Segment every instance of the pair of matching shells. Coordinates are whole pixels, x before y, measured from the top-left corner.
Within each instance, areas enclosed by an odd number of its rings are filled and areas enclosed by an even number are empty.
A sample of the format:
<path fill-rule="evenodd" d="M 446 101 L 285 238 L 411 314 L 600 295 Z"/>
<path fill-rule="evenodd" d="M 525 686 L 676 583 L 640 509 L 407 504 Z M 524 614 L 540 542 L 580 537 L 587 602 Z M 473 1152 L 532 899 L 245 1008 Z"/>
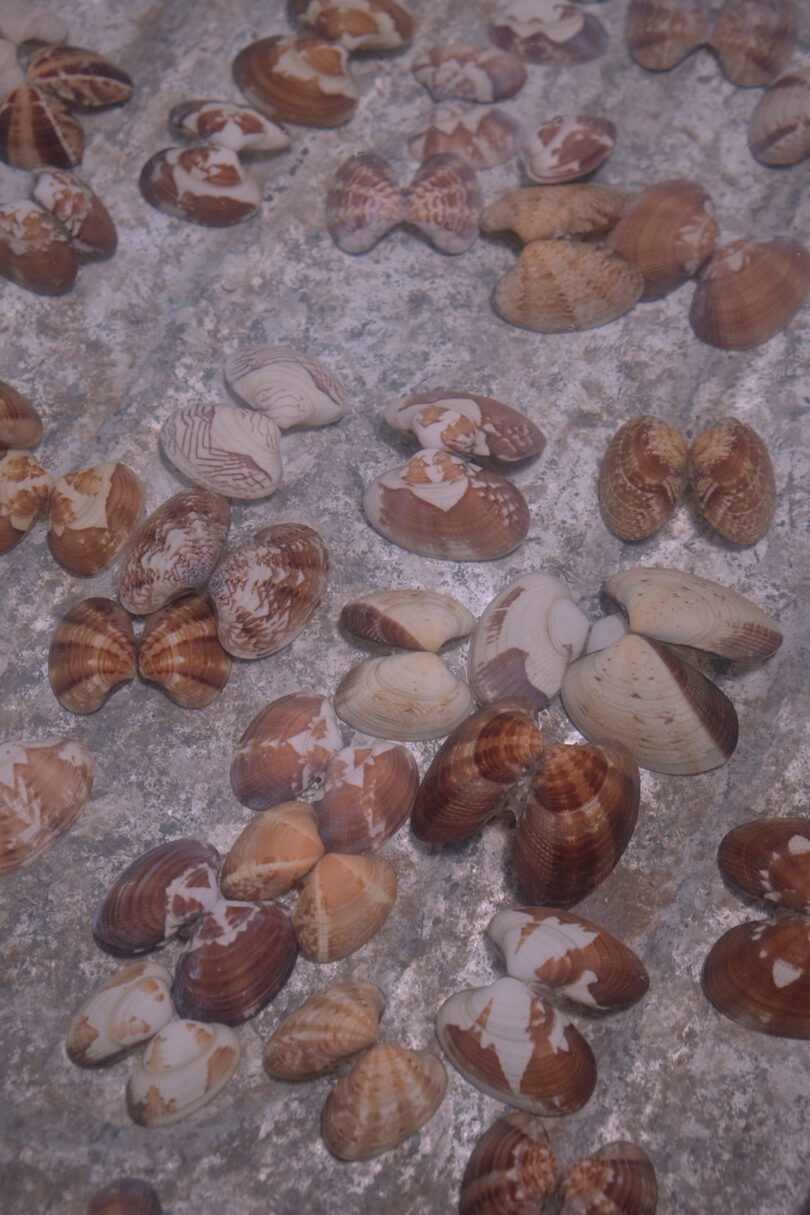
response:
<path fill-rule="evenodd" d="M 546 440 L 542 432 L 531 420 L 509 405 L 494 398 L 454 391 L 415 393 L 389 406 L 384 413 L 384 419 L 389 426 L 401 432 L 413 434 L 423 449 L 436 449 L 471 458 L 480 463 L 506 466 L 535 458 L 544 451 Z"/>
<path fill-rule="evenodd" d="M 0 874 L 14 871 L 32 862 L 72 826 L 90 793 L 94 770 L 93 758 L 84 746 L 68 740 L 50 743 L 15 741 L 0 744 Z"/>

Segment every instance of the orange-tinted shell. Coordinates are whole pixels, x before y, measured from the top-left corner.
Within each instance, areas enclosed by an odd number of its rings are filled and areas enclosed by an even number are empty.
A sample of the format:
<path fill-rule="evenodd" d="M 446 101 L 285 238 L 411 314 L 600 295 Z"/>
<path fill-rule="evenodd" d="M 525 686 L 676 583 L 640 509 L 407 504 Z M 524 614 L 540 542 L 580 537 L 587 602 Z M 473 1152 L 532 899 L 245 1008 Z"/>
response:
<path fill-rule="evenodd" d="M 397 879 L 393 867 L 380 857 L 327 853 L 317 864 L 307 877 L 292 916 L 293 925 L 302 955 L 310 961 L 329 962 L 343 958 L 361 948 L 381 927 L 393 906 L 397 891 Z"/>
<path fill-rule="evenodd" d="M 696 437 L 690 449 L 692 481 L 700 510 L 707 522 L 724 537 L 736 544 L 751 545 L 763 537 L 771 525 L 776 505 L 776 493 L 774 469 L 766 444 L 753 428 L 729 416 Z"/>
<path fill-rule="evenodd" d="M 325 772 L 322 786 L 313 803 L 318 816 L 318 830 L 328 852 L 362 853 L 378 847 L 401 827 L 412 810 L 419 782 L 418 766 L 411 752 L 399 743 L 375 742 L 368 744 L 356 744 L 345 748 L 330 760 Z"/>
<path fill-rule="evenodd" d="M 607 231 L 617 222 L 626 207 L 626 195 L 614 189 L 583 183 L 569 183 L 560 185 L 530 186 L 510 191 L 485 207 L 479 220 L 482 232 L 491 233 L 511 230 L 525 243 L 536 240 L 560 238 L 564 236 L 582 236 Z"/>
<path fill-rule="evenodd" d="M 341 747 L 342 741 L 332 704 L 318 693 L 294 692 L 278 698 L 259 711 L 250 722 L 235 747 L 230 769 L 231 786 L 237 799 L 252 809 L 261 810 L 295 797 L 313 783 Z"/>
<path fill-rule="evenodd" d="M 516 1111 L 500 1118 L 478 1140 L 469 1159 L 462 1179 L 458 1215 L 529 1215 L 534 1212 L 540 1215 L 544 1208 L 544 1202 L 555 1192 L 560 1172 L 559 1162 L 549 1143 L 542 1121 L 537 1115 Z"/>
<path fill-rule="evenodd" d="M 309 997 L 279 1024 L 267 1042 L 263 1055 L 263 1067 L 272 1076 L 287 1080 L 310 1079 L 332 1069 L 338 1062 L 373 1044 L 379 1036 L 379 1022 L 385 1006 L 385 996 L 377 986 L 361 981 L 351 981 L 334 985 Z"/>
<path fill-rule="evenodd" d="M 201 708 L 212 702 L 228 681 L 232 664 L 231 657 L 220 644 L 217 635 L 215 613 L 206 595 L 191 592 L 178 600 L 174 600 L 147 617 L 138 651 L 138 672 L 142 678 L 158 683 L 174 703 L 186 708 Z"/>
<path fill-rule="evenodd" d="M 48 655 L 48 675 L 54 694 L 62 705 L 71 712 L 82 714 L 92 713 L 101 707 L 119 684 L 131 680 L 136 672 L 136 657 L 134 636 L 130 618 L 116 601 L 95 596 L 76 603 L 63 615 L 54 631 Z"/>
<path fill-rule="evenodd" d="M 599 498 L 603 518 L 610 531 L 622 540 L 635 541 L 648 537 L 658 530 L 672 515 L 685 484 L 688 461 L 688 442 L 682 435 L 659 419 L 650 415 L 640 415 L 623 424 L 613 436 L 604 455 L 599 472 Z"/>
<path fill-rule="evenodd" d="M 702 977 L 705 994 L 720 1012 L 749 1029 L 775 1036 L 810 1040 L 810 921 L 805 917 L 792 917 L 787 919 L 741 923 L 728 931 L 713 946 L 705 961 Z"/>
<path fill-rule="evenodd" d="M 657 1207 L 657 1183 L 653 1165 L 646 1153 L 634 1143 L 617 1141 L 604 1146 L 590 1156 L 579 1159 L 568 1168 L 561 1181 L 559 1215 L 655 1215 Z"/>
<path fill-rule="evenodd" d="M 724 877 L 750 896 L 806 913 L 810 912 L 810 817 L 787 817 L 751 821 L 738 825 L 723 838 L 718 851 L 718 865 Z"/>
<path fill-rule="evenodd" d="M 266 810 L 253 819 L 236 839 L 225 859 L 220 876 L 220 887 L 226 898 L 238 900 L 269 900 L 282 893 L 312 869 L 324 852 L 324 845 L 319 836 L 314 811 L 307 802 L 287 801 Z"/>

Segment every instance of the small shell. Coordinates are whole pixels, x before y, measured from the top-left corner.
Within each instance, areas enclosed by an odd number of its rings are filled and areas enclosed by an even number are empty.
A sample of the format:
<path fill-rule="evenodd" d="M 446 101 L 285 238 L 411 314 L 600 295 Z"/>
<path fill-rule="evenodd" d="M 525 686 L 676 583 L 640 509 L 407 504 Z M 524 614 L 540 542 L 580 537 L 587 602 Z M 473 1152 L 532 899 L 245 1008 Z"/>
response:
<path fill-rule="evenodd" d="M 737 544 L 753 545 L 767 533 L 772 521 L 776 504 L 775 476 L 772 462 L 765 443 L 753 428 L 729 416 L 696 437 L 690 449 L 692 481 L 701 513 L 710 525 L 725 538 Z"/>
<path fill-rule="evenodd" d="M 129 100 L 134 88 L 132 80 L 124 70 L 94 51 L 68 45 L 55 46 L 48 45 L 35 52 L 28 64 L 26 80 L 29 85 L 39 86 L 69 105 L 86 109 L 95 109 L 121 104 Z"/>
<path fill-rule="evenodd" d="M 295 426 L 312 427 L 328 425 L 342 417 L 347 407 L 346 389 L 335 374 L 317 360 L 286 347 L 261 345 L 242 347 L 227 358 L 224 370 L 226 383 L 233 393 L 252 408 L 271 417 L 282 430 Z"/>
<path fill-rule="evenodd" d="M 76 1066 L 89 1067 L 111 1064 L 120 1058 L 133 1046 L 149 1039 L 173 1017 L 170 991 L 172 979 L 165 967 L 146 961 L 133 963 L 117 973 L 85 1002 L 72 1021 L 67 1037 L 66 1046 L 68 1057 Z"/>
<path fill-rule="evenodd" d="M 65 169 L 41 167 L 34 170 L 33 199 L 54 216 L 67 230 L 77 253 L 85 258 L 105 258 L 113 255 L 117 246 L 117 234 L 113 220 L 101 200 L 84 182 Z"/>
<path fill-rule="evenodd" d="M 273 120 L 314 127 L 335 127 L 351 118 L 357 105 L 358 89 L 348 70 L 348 55 L 345 48 L 322 38 L 274 35 L 251 43 L 238 53 L 231 66 L 235 83 L 250 103 Z"/>
<path fill-rule="evenodd" d="M 575 116 L 557 116 L 526 137 L 521 156 L 522 165 L 530 180 L 543 184 L 558 184 L 574 181 L 595 171 L 610 154 L 613 148 L 617 133 L 615 125 L 609 120 L 595 115 L 579 114 Z"/>
<path fill-rule="evenodd" d="M 742 87 L 760 87 L 770 82 L 787 64 L 797 41 L 797 17 L 793 0 L 727 0 L 713 25 L 708 42 L 718 59 L 724 74 L 732 84 Z"/>
<path fill-rule="evenodd" d="M 354 638 L 389 648 L 438 652 L 448 641 L 469 635 L 475 624 L 475 618 L 470 611 L 450 595 L 421 588 L 384 590 L 368 594 L 345 605 L 340 612 L 339 625 Z"/>
<path fill-rule="evenodd" d="M 741 923 L 726 932 L 710 950 L 703 967 L 702 980 L 705 994 L 720 1012 L 749 1029 L 778 1037 L 810 1039 L 810 922 L 804 917 L 791 917 L 786 919 Z"/>
<path fill-rule="evenodd" d="M 410 13 L 394 0 L 292 0 L 291 9 L 293 14 L 310 27 L 321 37 L 338 43 L 349 52 L 398 49 L 413 40 L 414 20 Z"/>
<path fill-rule="evenodd" d="M 118 1179 L 100 1188 L 91 1195 L 85 1215 L 163 1215 L 163 1208 L 156 1190 L 147 1182 L 140 1179 L 127 1177 Z"/>
<path fill-rule="evenodd" d="M 78 121 L 70 115 L 61 102 L 44 90 L 28 83 L 13 89 L 0 99 L 0 159 L 17 168 L 30 169 L 43 165 L 69 169 L 80 160 L 84 149 L 84 133 Z"/>
<path fill-rule="evenodd" d="M 463 49 L 447 43 L 432 47 L 416 56 L 411 64 L 411 70 L 416 79 L 428 89 L 435 101 L 454 100 L 466 100 L 486 104 L 509 98 L 522 88 L 527 78 L 527 69 L 520 58 L 485 45 Z"/>
<path fill-rule="evenodd" d="M 391 864 L 380 857 L 327 853 L 317 863 L 305 880 L 301 893 L 292 913 L 292 921 L 301 954 L 310 961 L 324 963 L 342 959 L 357 951 L 375 935 L 387 918 L 396 898 L 397 886 L 396 874 Z"/>
<path fill-rule="evenodd" d="M 193 99 L 177 104 L 169 112 L 169 127 L 173 134 L 186 138 L 194 138 L 244 154 L 274 153 L 286 149 L 291 143 L 290 137 L 284 127 L 273 122 L 251 107 L 227 101 Z"/>
<path fill-rule="evenodd" d="M 558 239 L 565 236 L 584 236 L 606 232 L 614 226 L 624 211 L 627 197 L 618 191 L 600 186 L 579 183 L 572 184 L 524 187 L 507 193 L 485 207 L 479 220 L 482 232 L 494 233 L 511 230 L 525 243 L 543 239 Z"/>
<path fill-rule="evenodd" d="M 324 853 L 324 844 L 319 837 L 314 810 L 307 802 L 286 801 L 272 807 L 255 817 L 236 839 L 225 859 L 220 877 L 220 888 L 227 899 L 246 901 L 274 899 L 310 871 Z"/>
<path fill-rule="evenodd" d="M 404 824 L 412 810 L 419 782 L 418 768 L 413 755 L 405 747 L 388 742 L 355 744 L 344 749 L 331 759 L 324 775 L 323 785 L 313 801 L 313 807 L 317 811 L 319 835 L 328 851 L 356 854 L 369 851 L 380 846 Z"/>
<path fill-rule="evenodd" d="M 263 1053 L 263 1067 L 273 1077 L 289 1081 L 310 1079 L 329 1071 L 340 1061 L 375 1043 L 379 1034 L 379 1022 L 386 1003 L 384 994 L 377 986 L 361 981 L 351 981 L 336 984 L 311 996 L 286 1017 L 270 1036 Z"/>
<path fill-rule="evenodd" d="M 98 597 L 83 600 L 75 604 L 62 616 L 53 634 L 48 655 L 48 675 L 53 692 L 63 707 L 76 714 L 91 713 L 102 707 L 117 686 L 134 678 L 136 671 L 136 652 L 132 624 L 126 612 L 113 600 Z"/>
<path fill-rule="evenodd" d="M 216 617 L 207 596 L 191 592 L 147 617 L 138 650 L 138 672 L 141 678 L 158 683 L 173 702 L 184 708 L 201 708 L 211 703 L 227 683 L 232 665 L 231 658 L 218 642 L 216 627 Z"/>
<path fill-rule="evenodd" d="M 335 709 L 339 717 L 354 728 L 372 736 L 407 741 L 420 741 L 445 735 L 462 721 L 472 709 L 472 697 L 466 685 L 454 676 L 435 654 L 428 652 L 413 652 L 372 659 L 355 666 L 341 679 L 334 696 Z"/>
<path fill-rule="evenodd" d="M 9 448 L 16 449 L 25 449 L 35 446 L 42 438 L 43 428 L 41 419 L 34 405 L 11 385 L 0 380 L 0 453 Z"/>
<path fill-rule="evenodd" d="M 59 295 L 69 291 L 75 280 L 78 269 L 78 257 L 65 229 L 47 212 L 32 201 L 23 200 L 0 205 L 0 274 L 24 289 L 43 295 Z"/>
<path fill-rule="evenodd" d="M 414 1133 L 433 1116 L 444 1098 L 447 1080 L 445 1068 L 437 1056 L 429 1051 L 412 1051 L 391 1043 L 381 1043 L 371 1049 L 331 1091 L 323 1109 L 322 1130 L 326 1147 L 335 1155 L 344 1160 L 368 1160 L 398 1145 Z"/>
<path fill-rule="evenodd" d="M 127 465 L 118 462 L 102 464 L 66 474 L 56 480 L 50 495 L 47 540 L 52 555 L 61 566 L 76 576 L 86 577 L 94 576 L 111 565 L 132 534 L 143 508 L 143 491 L 138 477 Z"/>
<path fill-rule="evenodd" d="M 758 102 L 751 115 L 748 126 L 748 145 L 752 153 L 761 163 L 771 166 L 795 165 L 810 155 L 810 69 L 792 71 L 774 82 Z"/>
<path fill-rule="evenodd" d="M 460 254 L 469 249 L 478 237 L 478 222 L 483 203 L 481 190 L 474 171 L 465 161 L 450 153 L 442 153 L 430 157 L 424 161 L 414 177 L 406 193 L 406 221 L 423 232 L 434 246 L 443 253 Z"/>
<path fill-rule="evenodd" d="M 678 432 L 656 417 L 644 414 L 634 418 L 623 424 L 611 439 L 600 466 L 598 485 L 601 511 L 605 524 L 613 534 L 626 541 L 635 541 L 647 538 L 659 530 L 674 512 L 686 482 L 689 449 L 687 440 Z"/>
<path fill-rule="evenodd" d="M 231 787 L 239 801 L 255 810 L 261 810 L 295 797 L 309 787 L 323 772 L 330 760 L 342 748 L 342 739 L 333 708 L 328 699 L 317 693 L 293 692 L 272 701 L 255 715 L 241 736 L 234 750 L 230 768 Z"/>
<path fill-rule="evenodd" d="M 632 56 L 641 66 L 654 71 L 669 70 L 698 48 L 707 42 L 709 30 L 709 18 L 707 0 L 630 0 L 627 11 L 625 30 L 626 42 Z"/>
<path fill-rule="evenodd" d="M 739 825 L 725 835 L 718 850 L 718 865 L 723 876 L 746 894 L 800 912 L 810 913 L 810 817 L 790 817 L 750 821 Z"/>
<path fill-rule="evenodd" d="M 257 213 L 261 200 L 261 191 L 258 183 L 246 174 L 236 153 L 229 148 L 213 144 L 204 144 L 188 148 L 170 147 L 158 151 L 144 164 L 139 177 L 140 190 L 147 202 L 159 210 L 173 217 L 212 227 L 229 226 L 250 219 Z"/>
<path fill-rule="evenodd" d="M 238 1038 L 231 1028 L 222 1025 L 175 1019 L 169 1022 L 153 1039 L 131 1073 L 126 1090 L 127 1109 L 133 1121 L 144 1126 L 162 1126 L 177 1122 L 194 1112 L 216 1096 L 227 1083 L 236 1069 L 240 1054 Z"/>
<path fill-rule="evenodd" d="M 578 1160 L 568 1168 L 561 1181 L 559 1215 L 656 1215 L 658 1194 L 655 1172 L 648 1155 L 635 1144 L 625 1141 L 617 1141 L 604 1146 L 591 1155 Z"/>
<path fill-rule="evenodd" d="M 413 432 L 423 448 L 437 448 L 470 457 L 482 463 L 491 462 L 496 465 L 508 465 L 534 458 L 543 452 L 546 440 L 544 434 L 531 420 L 514 408 L 494 398 L 452 391 L 414 393 L 385 410 L 385 421 L 397 430 Z"/>
<path fill-rule="evenodd" d="M 605 52 L 608 40 L 607 31 L 598 19 L 576 6 L 554 0 L 511 0 L 509 7 L 490 22 L 487 36 L 499 47 L 518 56 L 531 63 L 567 65 L 592 60 Z"/>
<path fill-rule="evenodd" d="M 54 482 L 53 477 L 33 459 L 27 451 L 9 450 L 0 457 L 0 555 L 8 552 L 20 542 L 30 529 L 48 498 Z"/>
<path fill-rule="evenodd" d="M 279 427 L 269 416 L 227 405 L 192 404 L 181 408 L 169 416 L 161 428 L 160 445 L 168 460 L 194 483 L 230 498 L 250 501 L 268 497 L 280 487 L 282 476 Z"/>
<path fill-rule="evenodd" d="M 420 162 L 440 153 L 451 153 L 459 157 L 474 170 L 488 169 L 515 157 L 524 143 L 526 135 L 524 125 L 506 111 L 495 108 L 483 110 L 472 102 L 452 101 L 440 103 L 432 112 L 425 126 L 408 139 L 409 153 Z"/>
<path fill-rule="evenodd" d="M 30 863 L 71 827 L 90 793 L 94 767 L 92 755 L 78 743 L 64 740 L 49 744 L 20 741 L 0 743 L 0 874 L 14 871 Z"/>
<path fill-rule="evenodd" d="M 367 252 L 388 232 L 406 218 L 405 200 L 391 165 L 375 152 L 359 152 L 343 161 L 333 176 L 326 199 L 326 227 L 334 241 L 345 253 L 356 254 Z"/>
<path fill-rule="evenodd" d="M 541 1119 L 532 1114 L 516 1111 L 500 1118 L 479 1138 L 467 1163 L 461 1185 L 458 1215 L 517 1215 L 534 1210 L 539 1215 L 556 1188 L 560 1173 L 559 1162 L 548 1141 L 548 1137 Z"/>

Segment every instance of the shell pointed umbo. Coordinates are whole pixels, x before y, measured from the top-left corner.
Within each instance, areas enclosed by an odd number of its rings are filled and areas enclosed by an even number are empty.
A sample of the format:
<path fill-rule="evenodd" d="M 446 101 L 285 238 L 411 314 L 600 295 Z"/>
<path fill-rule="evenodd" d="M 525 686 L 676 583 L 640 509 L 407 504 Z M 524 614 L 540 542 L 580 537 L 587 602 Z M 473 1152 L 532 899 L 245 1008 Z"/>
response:
<path fill-rule="evenodd" d="M 228 1026 L 189 1020 L 173 1019 L 153 1038 L 141 1059 L 137 1061 L 130 1075 L 126 1089 L 127 1109 L 133 1121 L 144 1126 L 159 1126 L 173 1124 L 194 1112 L 216 1096 L 228 1082 L 237 1067 L 240 1051 L 237 1035 Z"/>
<path fill-rule="evenodd" d="M 54 482 L 53 478 L 27 451 L 11 449 L 0 457 L 0 555 L 8 552 L 20 542 L 30 529 L 48 498 Z"/>
<path fill-rule="evenodd" d="M 354 638 L 388 648 L 438 652 L 447 641 L 468 635 L 474 626 L 475 618 L 470 611 L 450 595 L 421 588 L 404 588 L 372 592 L 345 605 L 341 611 L 339 624 Z"/>
<path fill-rule="evenodd" d="M 234 750 L 230 771 L 231 786 L 236 797 L 244 804 L 255 810 L 264 809 L 295 797 L 311 785 L 343 745 L 333 707 L 326 698 L 317 693 L 293 692 L 276 699 L 257 713 L 246 728 Z"/>
<path fill-rule="evenodd" d="M 451 153 L 436 153 L 424 161 L 415 175 L 406 192 L 406 222 L 423 232 L 437 249 L 446 254 L 459 254 L 468 250 L 478 237 L 478 222 L 483 203 L 481 191 L 474 169 L 459 157 Z"/>
<path fill-rule="evenodd" d="M 433 653 L 417 651 L 368 660 L 355 666 L 341 679 L 334 696 L 335 709 L 339 717 L 355 728 L 373 736 L 406 741 L 419 741 L 442 736 L 459 724 L 473 708 L 472 696 L 466 685 L 452 674 L 442 661 Z"/>
<path fill-rule="evenodd" d="M 236 84 L 250 103 L 273 120 L 314 127 L 333 127 L 344 123 L 353 115 L 358 99 L 357 87 L 348 70 L 348 53 L 344 47 L 318 37 L 274 35 L 260 39 L 242 48 L 233 61 L 232 72 Z"/>
<path fill-rule="evenodd" d="M 788 817 L 749 821 L 734 828 L 722 839 L 718 852 L 718 865 L 723 876 L 747 895 L 801 912 L 810 913 L 810 817 Z"/>
<path fill-rule="evenodd" d="M 211 703 L 228 681 L 232 664 L 230 656 L 219 643 L 216 627 L 216 618 L 209 600 L 205 595 L 192 592 L 165 605 L 146 619 L 137 655 L 138 671 L 141 678 L 157 683 L 175 703 L 185 708 L 201 708 Z"/>
<path fill-rule="evenodd" d="M 116 1180 L 95 1191 L 90 1197 L 85 1215 L 164 1215 L 163 1208 L 156 1190 L 147 1182 L 138 1178 L 124 1177 Z"/>
<path fill-rule="evenodd" d="M 0 874 L 13 871 L 30 863 L 70 828 L 89 795 L 92 783 L 94 766 L 91 754 L 80 744 L 67 740 L 54 743 L 8 742 L 0 744 Z"/>
<path fill-rule="evenodd" d="M 153 962 L 141 961 L 132 964 L 117 973 L 85 1002 L 72 1021 L 67 1037 L 66 1046 L 68 1058 L 79 1067 L 91 1067 L 113 1063 L 135 1045 L 148 1040 L 174 1016 L 171 999 L 171 975 L 167 969 Z"/>
<path fill-rule="evenodd" d="M 437 448 L 485 462 L 489 460 L 496 464 L 505 466 L 539 456 L 544 449 L 546 441 L 544 434 L 529 418 L 507 404 L 494 398 L 452 391 L 413 394 L 389 407 L 384 414 L 387 423 L 398 430 L 413 432 L 423 448 Z"/>
<path fill-rule="evenodd" d="M 282 476 L 282 461 L 280 451 L 280 432 L 276 423 L 266 415 L 226 405 L 191 404 L 176 411 L 163 423 L 160 435 L 161 448 L 170 462 L 194 483 L 230 498 L 252 500 L 268 497 L 280 487 Z"/>
<path fill-rule="evenodd" d="M 560 1185 L 560 1202 L 559 1215 L 656 1215 L 658 1191 L 654 1168 L 647 1154 L 635 1144 L 625 1141 L 617 1141 L 604 1146 L 590 1156 L 580 1158 L 566 1170 Z"/>
<path fill-rule="evenodd" d="M 810 1039 L 810 921 L 805 917 L 791 917 L 787 919 L 741 923 L 726 932 L 710 950 L 703 967 L 702 980 L 705 994 L 720 1012 L 749 1029 L 775 1036 L 802 1039 Z"/>
<path fill-rule="evenodd" d="M 391 865 L 381 857 L 328 853 L 321 858 L 305 880 L 303 888 L 292 914 L 292 921 L 301 954 L 310 961 L 324 963 L 347 957 L 363 946 L 382 926 L 394 903 L 397 891 L 396 873 Z"/>
<path fill-rule="evenodd" d="M 776 506 L 776 492 L 774 468 L 766 445 L 754 429 L 733 417 L 728 417 L 696 436 L 690 449 L 691 477 L 700 511 L 707 522 L 725 538 L 737 544 L 750 545 L 762 538 L 770 527 Z"/>
<path fill-rule="evenodd" d="M 467 1163 L 462 1180 L 459 1202 L 459 1215 L 507 1215 L 534 1210 L 541 1215 L 545 1201 L 555 1192 L 560 1173 L 559 1161 L 551 1148 L 542 1120 L 538 1116 L 521 1111 L 515 1111 L 500 1118 L 479 1138 Z"/>
<path fill-rule="evenodd" d="M 334 241 L 345 253 L 356 254 L 367 252 L 388 232 L 405 219 L 406 211 L 404 198 L 391 165 L 375 152 L 360 152 L 351 156 L 338 167 L 331 181 L 326 200 L 326 227 Z"/>
<path fill-rule="evenodd" d="M 9 449 L 26 449 L 36 445 L 42 439 L 43 425 L 38 412 L 29 399 L 5 381 L 0 381 L 0 452 Z"/>
<path fill-rule="evenodd" d="M 313 802 L 318 818 L 318 832 L 327 850 L 332 852 L 363 853 L 378 847 L 401 827 L 411 813 L 419 782 L 418 766 L 408 748 L 392 742 L 374 742 L 369 744 L 355 744 L 345 748 L 331 759 L 324 774 L 323 783 Z"/>
<path fill-rule="evenodd" d="M 286 1017 L 270 1036 L 263 1053 L 263 1066 L 271 1076 L 290 1081 L 310 1079 L 330 1070 L 340 1061 L 374 1044 L 379 1036 L 379 1023 L 386 1003 L 384 993 L 375 985 L 358 980 L 336 984 L 311 996 Z"/>
<path fill-rule="evenodd" d="M 308 803 L 299 801 L 286 801 L 267 809 L 252 820 L 236 839 L 225 859 L 220 877 L 220 888 L 227 899 L 245 901 L 274 899 L 310 871 L 324 853 L 324 845 L 319 835 L 314 811 Z"/>
<path fill-rule="evenodd" d="M 501 196 L 485 207 L 480 220 L 481 231 L 488 233 L 511 231 L 524 243 L 545 239 L 559 239 L 565 236 L 584 236 L 609 231 L 618 220 L 626 207 L 626 196 L 616 190 L 591 184 L 571 183 L 569 184 L 522 187 Z"/>
<path fill-rule="evenodd" d="M 331 424 L 343 415 L 347 407 L 346 389 L 336 375 L 321 362 L 287 347 L 260 345 L 242 347 L 227 358 L 224 369 L 226 383 L 234 395 L 254 409 L 271 417 L 282 430 L 294 427 L 318 427 Z"/>
<path fill-rule="evenodd" d="M 143 506 L 143 492 L 139 478 L 127 465 L 118 462 L 102 464 L 68 473 L 57 479 L 51 492 L 48 517 L 48 546 L 56 561 L 71 573 L 84 577 L 94 576 L 112 564 L 134 530 Z"/>
<path fill-rule="evenodd" d="M 97 597 L 77 602 L 62 616 L 53 634 L 48 655 L 48 674 L 52 689 L 60 704 L 71 712 L 81 714 L 92 713 L 101 707 L 119 684 L 131 680 L 136 672 L 136 650 L 131 620 L 119 604 L 109 599 Z"/>
<path fill-rule="evenodd" d="M 613 534 L 626 541 L 641 540 L 653 534 L 672 516 L 685 485 L 688 462 L 688 442 L 680 433 L 652 415 L 640 415 L 623 424 L 611 439 L 600 466 L 599 477 L 600 506 L 605 524 Z"/>
<path fill-rule="evenodd" d="M 256 214 L 261 202 L 261 191 L 257 182 L 246 173 L 236 153 L 229 148 L 214 143 L 189 147 L 168 147 L 157 152 L 143 165 L 139 179 L 139 187 L 145 200 L 158 210 L 171 216 L 208 227 L 225 227 L 248 220 Z"/>

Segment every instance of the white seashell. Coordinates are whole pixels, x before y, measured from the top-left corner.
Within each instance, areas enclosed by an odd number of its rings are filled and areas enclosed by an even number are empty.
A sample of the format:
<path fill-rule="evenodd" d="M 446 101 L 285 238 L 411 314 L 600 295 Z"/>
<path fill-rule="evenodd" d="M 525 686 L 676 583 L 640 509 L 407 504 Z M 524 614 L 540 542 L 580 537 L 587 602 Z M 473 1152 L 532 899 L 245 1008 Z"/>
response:
<path fill-rule="evenodd" d="M 455 677 L 434 653 L 416 651 L 369 660 L 354 667 L 341 680 L 335 692 L 334 703 L 338 716 L 355 728 L 373 736 L 406 741 L 419 741 L 443 736 L 461 722 L 473 708 L 472 696 L 466 685 Z"/>
<path fill-rule="evenodd" d="M 166 968 L 153 962 L 143 961 L 131 964 L 117 973 L 85 1002 L 75 1017 L 68 1032 L 66 1046 L 69 1059 L 78 1066 L 85 1067 L 110 1064 L 122 1056 L 133 1046 L 154 1036 L 173 1016 L 171 997 L 171 975 Z"/>
<path fill-rule="evenodd" d="M 285 347 L 264 345 L 243 347 L 228 357 L 224 370 L 226 383 L 231 391 L 252 408 L 270 416 L 282 430 L 295 426 L 314 427 L 329 425 L 343 416 L 348 404 L 345 388 L 336 375 L 317 360 Z"/>
<path fill-rule="evenodd" d="M 585 653 L 591 653 L 606 648 L 630 631 L 625 617 L 618 612 L 601 618 L 593 623 L 589 631 L 587 644 L 585 648 Z"/>
<path fill-rule="evenodd" d="M 164 422 L 160 437 L 161 447 L 171 463 L 196 484 L 231 498 L 251 500 L 267 497 L 280 487 L 282 475 L 279 428 L 271 417 L 231 406 L 195 404 L 180 408 Z"/>
<path fill-rule="evenodd" d="M 3 95 L 24 84 L 24 74 L 18 63 L 17 50 L 16 44 L 6 38 L 0 38 L 0 95 Z"/>
<path fill-rule="evenodd" d="M 128 1112 L 135 1122 L 145 1126 L 169 1125 L 181 1120 L 211 1100 L 225 1086 L 237 1067 L 240 1053 L 238 1038 L 232 1029 L 222 1024 L 173 1019 L 152 1040 L 141 1059 L 137 1061 L 127 1083 L 126 1096 Z"/>

